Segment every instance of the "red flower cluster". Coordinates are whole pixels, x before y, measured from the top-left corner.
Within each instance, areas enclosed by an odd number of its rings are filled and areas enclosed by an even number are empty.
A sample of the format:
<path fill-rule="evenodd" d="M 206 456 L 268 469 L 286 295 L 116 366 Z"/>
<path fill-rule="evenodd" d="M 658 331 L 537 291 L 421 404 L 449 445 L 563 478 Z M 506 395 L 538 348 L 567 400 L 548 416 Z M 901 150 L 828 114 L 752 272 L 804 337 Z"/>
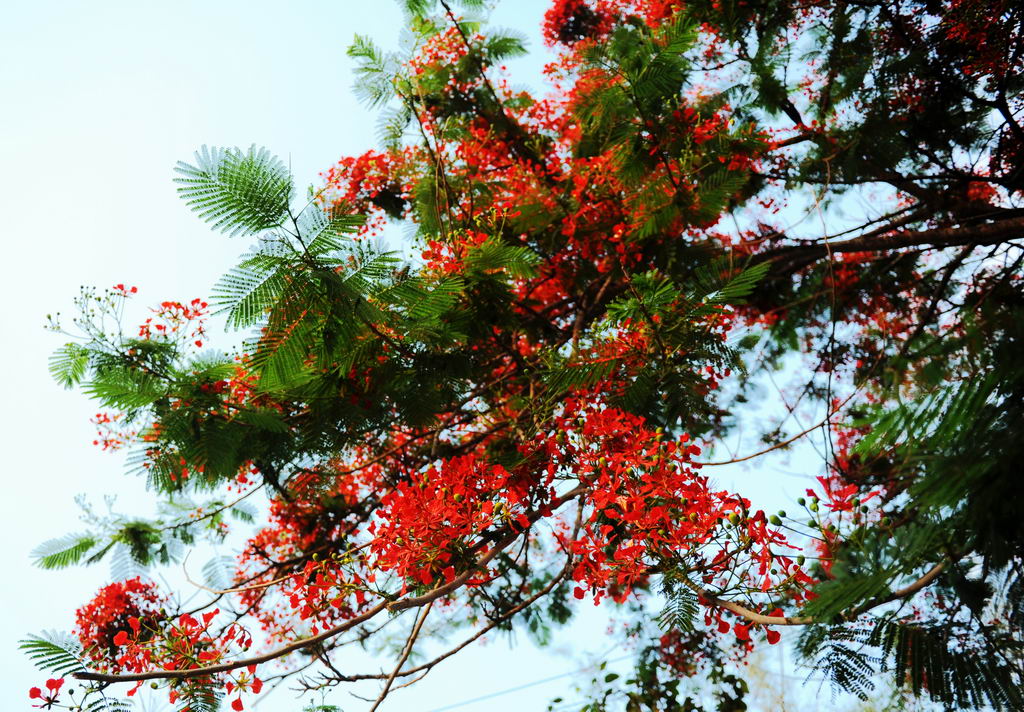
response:
<path fill-rule="evenodd" d="M 321 196 L 321 200 L 342 209 L 371 216 L 369 220 L 360 228 L 360 235 L 376 233 L 382 228 L 387 217 L 397 218 L 404 217 L 409 207 L 413 187 L 411 176 L 407 175 L 414 154 L 412 148 L 397 152 L 386 152 L 368 151 L 358 157 L 344 157 L 321 175 L 327 187 Z"/>
<path fill-rule="evenodd" d="M 105 668 L 118 669 L 124 666 L 118 659 L 118 654 L 127 642 L 125 631 L 130 627 L 135 630 L 137 635 L 147 636 L 160 626 L 163 616 L 162 610 L 167 602 L 166 597 L 160 594 L 155 584 L 136 577 L 124 581 L 112 583 L 102 588 L 92 600 L 77 610 L 75 632 L 85 649 L 90 651 L 96 664 Z"/>
<path fill-rule="evenodd" d="M 126 430 L 122 421 L 124 417 L 122 413 L 99 412 L 89 421 L 97 428 L 97 438 L 91 443 L 105 451 L 116 451 L 122 448 L 134 435 L 134 431 Z"/>
<path fill-rule="evenodd" d="M 496 525 L 524 529 L 531 524 L 525 513 L 526 492 L 506 468 L 479 461 L 475 456 L 464 456 L 447 461 L 424 472 L 412 474 L 409 482 L 403 482 L 381 499 L 380 522 L 372 523 L 367 530 L 375 536 L 370 548 L 376 558 L 375 567 L 391 571 L 425 586 L 440 577 L 447 581 L 454 580 L 458 565 L 471 561 L 473 538 Z"/>
<path fill-rule="evenodd" d="M 682 560 L 709 584 L 723 576 L 741 576 L 745 584 L 765 590 L 803 576 L 791 558 L 771 548 L 787 546 L 784 536 L 769 525 L 763 512 L 748 512 L 749 501 L 727 492 L 712 490 L 706 478 L 698 474 L 690 458 L 701 451 L 686 435 L 666 442 L 660 433 L 646 427 L 642 418 L 610 408 L 594 410 L 572 402 L 558 422 L 558 432 L 570 434 L 547 437 L 537 445 L 551 457 L 550 470 L 571 467 L 588 490 L 584 501 L 592 507 L 584 521 L 583 533 L 573 546 L 579 562 L 574 571 L 578 599 L 591 590 L 597 602 L 606 594 L 622 602 L 635 586 L 643 586 L 660 562 Z"/>
<path fill-rule="evenodd" d="M 139 328 L 138 333 L 139 338 L 146 339 L 160 338 L 165 339 L 175 337 L 193 341 L 198 348 L 202 346 L 201 338 L 205 336 L 205 319 L 208 315 L 208 303 L 197 298 L 186 304 L 174 301 L 165 301 L 157 308 L 150 309 L 156 316 L 147 318 Z"/>

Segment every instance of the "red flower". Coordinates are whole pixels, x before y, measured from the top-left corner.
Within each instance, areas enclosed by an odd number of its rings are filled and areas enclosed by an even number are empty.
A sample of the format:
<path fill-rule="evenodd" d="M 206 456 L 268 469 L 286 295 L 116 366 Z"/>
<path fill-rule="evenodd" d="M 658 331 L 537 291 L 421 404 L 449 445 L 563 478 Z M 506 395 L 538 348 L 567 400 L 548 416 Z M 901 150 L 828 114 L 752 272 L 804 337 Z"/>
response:
<path fill-rule="evenodd" d="M 232 709 L 236 711 L 236 712 L 240 712 L 244 709 L 242 701 L 240 697 L 234 700 L 231 704 Z"/>
<path fill-rule="evenodd" d="M 38 687 L 32 687 L 29 691 L 29 695 L 30 699 L 42 699 L 42 690 Z"/>

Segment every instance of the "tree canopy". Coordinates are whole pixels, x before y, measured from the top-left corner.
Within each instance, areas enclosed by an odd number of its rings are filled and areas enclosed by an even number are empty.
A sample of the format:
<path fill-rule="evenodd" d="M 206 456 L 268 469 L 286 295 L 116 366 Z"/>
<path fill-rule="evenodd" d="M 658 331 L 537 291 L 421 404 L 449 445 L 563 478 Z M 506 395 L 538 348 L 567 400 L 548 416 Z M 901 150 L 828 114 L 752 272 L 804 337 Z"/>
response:
<path fill-rule="evenodd" d="M 177 710 L 244 709 L 272 676 L 314 691 L 377 679 L 375 710 L 393 688 L 413 682 L 490 631 L 522 629 L 543 643 L 583 605 L 613 606 L 636 653 L 635 675 L 599 681 L 585 710 L 741 710 L 747 687 L 736 664 L 792 626 L 794 652 L 839 689 L 866 698 L 884 673 L 893 687 L 946 708 L 1023 708 L 1024 543 L 1017 474 L 1024 455 L 1024 119 L 1024 8 L 1006 0 L 553 0 L 542 22 L 553 55 L 543 96 L 516 88 L 503 62 L 527 51 L 521 37 L 486 26 L 480 0 L 405 0 L 409 34 L 403 53 L 387 53 L 358 36 L 348 51 L 359 63 L 357 91 L 382 116 L 379 147 L 336 161 L 304 195 L 283 162 L 262 148 L 204 148 L 175 168 L 178 194 L 214 230 L 249 246 L 205 300 L 161 302 L 141 326 L 125 323 L 133 286 L 83 291 L 68 342 L 51 359 L 54 378 L 100 402 L 98 446 L 127 452 L 128 472 L 145 478 L 162 514 L 92 516 L 89 531 L 56 538 L 36 550 L 44 569 L 120 559 L 123 573 L 77 610 L 74 632 L 29 637 L 21 645 L 53 678 L 29 692 L 38 707 L 118 711 L 144 682 L 164 689 Z M 744 493 L 716 486 L 714 467 L 772 456 L 817 433 L 829 444 L 804 496 L 773 515 Z M 250 527 L 238 557 L 204 566 L 208 602 L 192 606 L 131 567 L 178 563 L 189 546 Z M 375 637 L 385 624 L 405 630 L 381 672 L 338 669 L 331 656 Z M 795 384 L 779 392 L 777 419 L 753 418 L 760 382 L 774 373 Z M 241 349 L 224 351 L 204 324 L 212 312 L 245 337 Z M 728 457 L 722 443 L 739 428 L 759 429 L 760 447 Z M 415 647 L 444 630 L 446 652 L 417 663 Z M 700 700 L 687 685 L 698 676 L 713 681 L 713 698 Z M 380 239 L 395 222 L 408 226 L 402 241 Z M 801 411 L 822 419 L 798 426 Z"/>

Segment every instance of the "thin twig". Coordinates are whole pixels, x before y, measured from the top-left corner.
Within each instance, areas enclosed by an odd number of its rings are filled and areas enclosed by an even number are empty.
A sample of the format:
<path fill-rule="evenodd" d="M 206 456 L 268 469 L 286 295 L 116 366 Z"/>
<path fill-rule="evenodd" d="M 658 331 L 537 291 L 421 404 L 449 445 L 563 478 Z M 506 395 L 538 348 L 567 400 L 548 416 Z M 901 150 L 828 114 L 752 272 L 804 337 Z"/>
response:
<path fill-rule="evenodd" d="M 428 603 L 423 609 L 416 622 L 399 659 L 394 669 L 388 677 L 380 694 L 369 711 L 375 712 L 386 697 L 396 677 L 411 653 L 416 640 L 431 609 L 433 603 Z"/>

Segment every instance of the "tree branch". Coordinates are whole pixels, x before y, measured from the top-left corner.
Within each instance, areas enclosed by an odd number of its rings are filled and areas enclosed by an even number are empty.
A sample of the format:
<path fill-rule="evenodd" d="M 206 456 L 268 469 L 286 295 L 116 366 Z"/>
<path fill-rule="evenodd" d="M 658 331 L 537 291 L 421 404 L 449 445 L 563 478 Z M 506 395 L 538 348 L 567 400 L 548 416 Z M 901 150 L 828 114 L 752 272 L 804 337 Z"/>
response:
<path fill-rule="evenodd" d="M 713 605 L 724 608 L 753 623 L 764 625 L 795 626 L 809 625 L 822 622 L 810 616 L 793 617 L 764 615 L 732 601 L 721 598 L 684 578 L 682 583 Z M 947 561 L 939 563 L 914 582 L 883 597 L 873 600 L 842 615 L 843 619 L 849 621 L 874 608 L 893 601 L 911 596 L 927 586 L 945 569 Z"/>
<path fill-rule="evenodd" d="M 139 673 L 111 674 L 85 671 L 71 674 L 77 679 L 109 683 L 141 681 L 159 679 L 183 679 L 207 676 L 249 666 L 262 664 L 309 647 L 338 635 L 375 617 L 385 610 L 397 611 L 428 604 L 464 585 L 475 572 L 484 567 L 502 551 L 519 539 L 527 529 L 514 532 L 499 542 L 466 571 L 451 581 L 420 595 L 393 602 L 383 601 L 361 615 L 314 636 L 299 640 L 263 654 L 217 665 L 181 670 L 157 670 Z M 587 490 L 586 485 L 579 485 L 551 503 L 545 512 L 552 512 Z M 538 511 L 528 517 L 531 525 L 542 516 Z"/>
<path fill-rule="evenodd" d="M 862 236 L 831 243 L 782 247 L 756 255 L 752 259 L 752 263 L 769 262 L 773 264 L 772 271 L 780 274 L 794 272 L 832 254 L 840 253 L 889 251 L 912 247 L 940 248 L 971 245 L 978 246 L 998 244 L 1018 239 L 1024 239 L 1024 217 L 976 225 L 901 232 L 885 235 Z"/>

